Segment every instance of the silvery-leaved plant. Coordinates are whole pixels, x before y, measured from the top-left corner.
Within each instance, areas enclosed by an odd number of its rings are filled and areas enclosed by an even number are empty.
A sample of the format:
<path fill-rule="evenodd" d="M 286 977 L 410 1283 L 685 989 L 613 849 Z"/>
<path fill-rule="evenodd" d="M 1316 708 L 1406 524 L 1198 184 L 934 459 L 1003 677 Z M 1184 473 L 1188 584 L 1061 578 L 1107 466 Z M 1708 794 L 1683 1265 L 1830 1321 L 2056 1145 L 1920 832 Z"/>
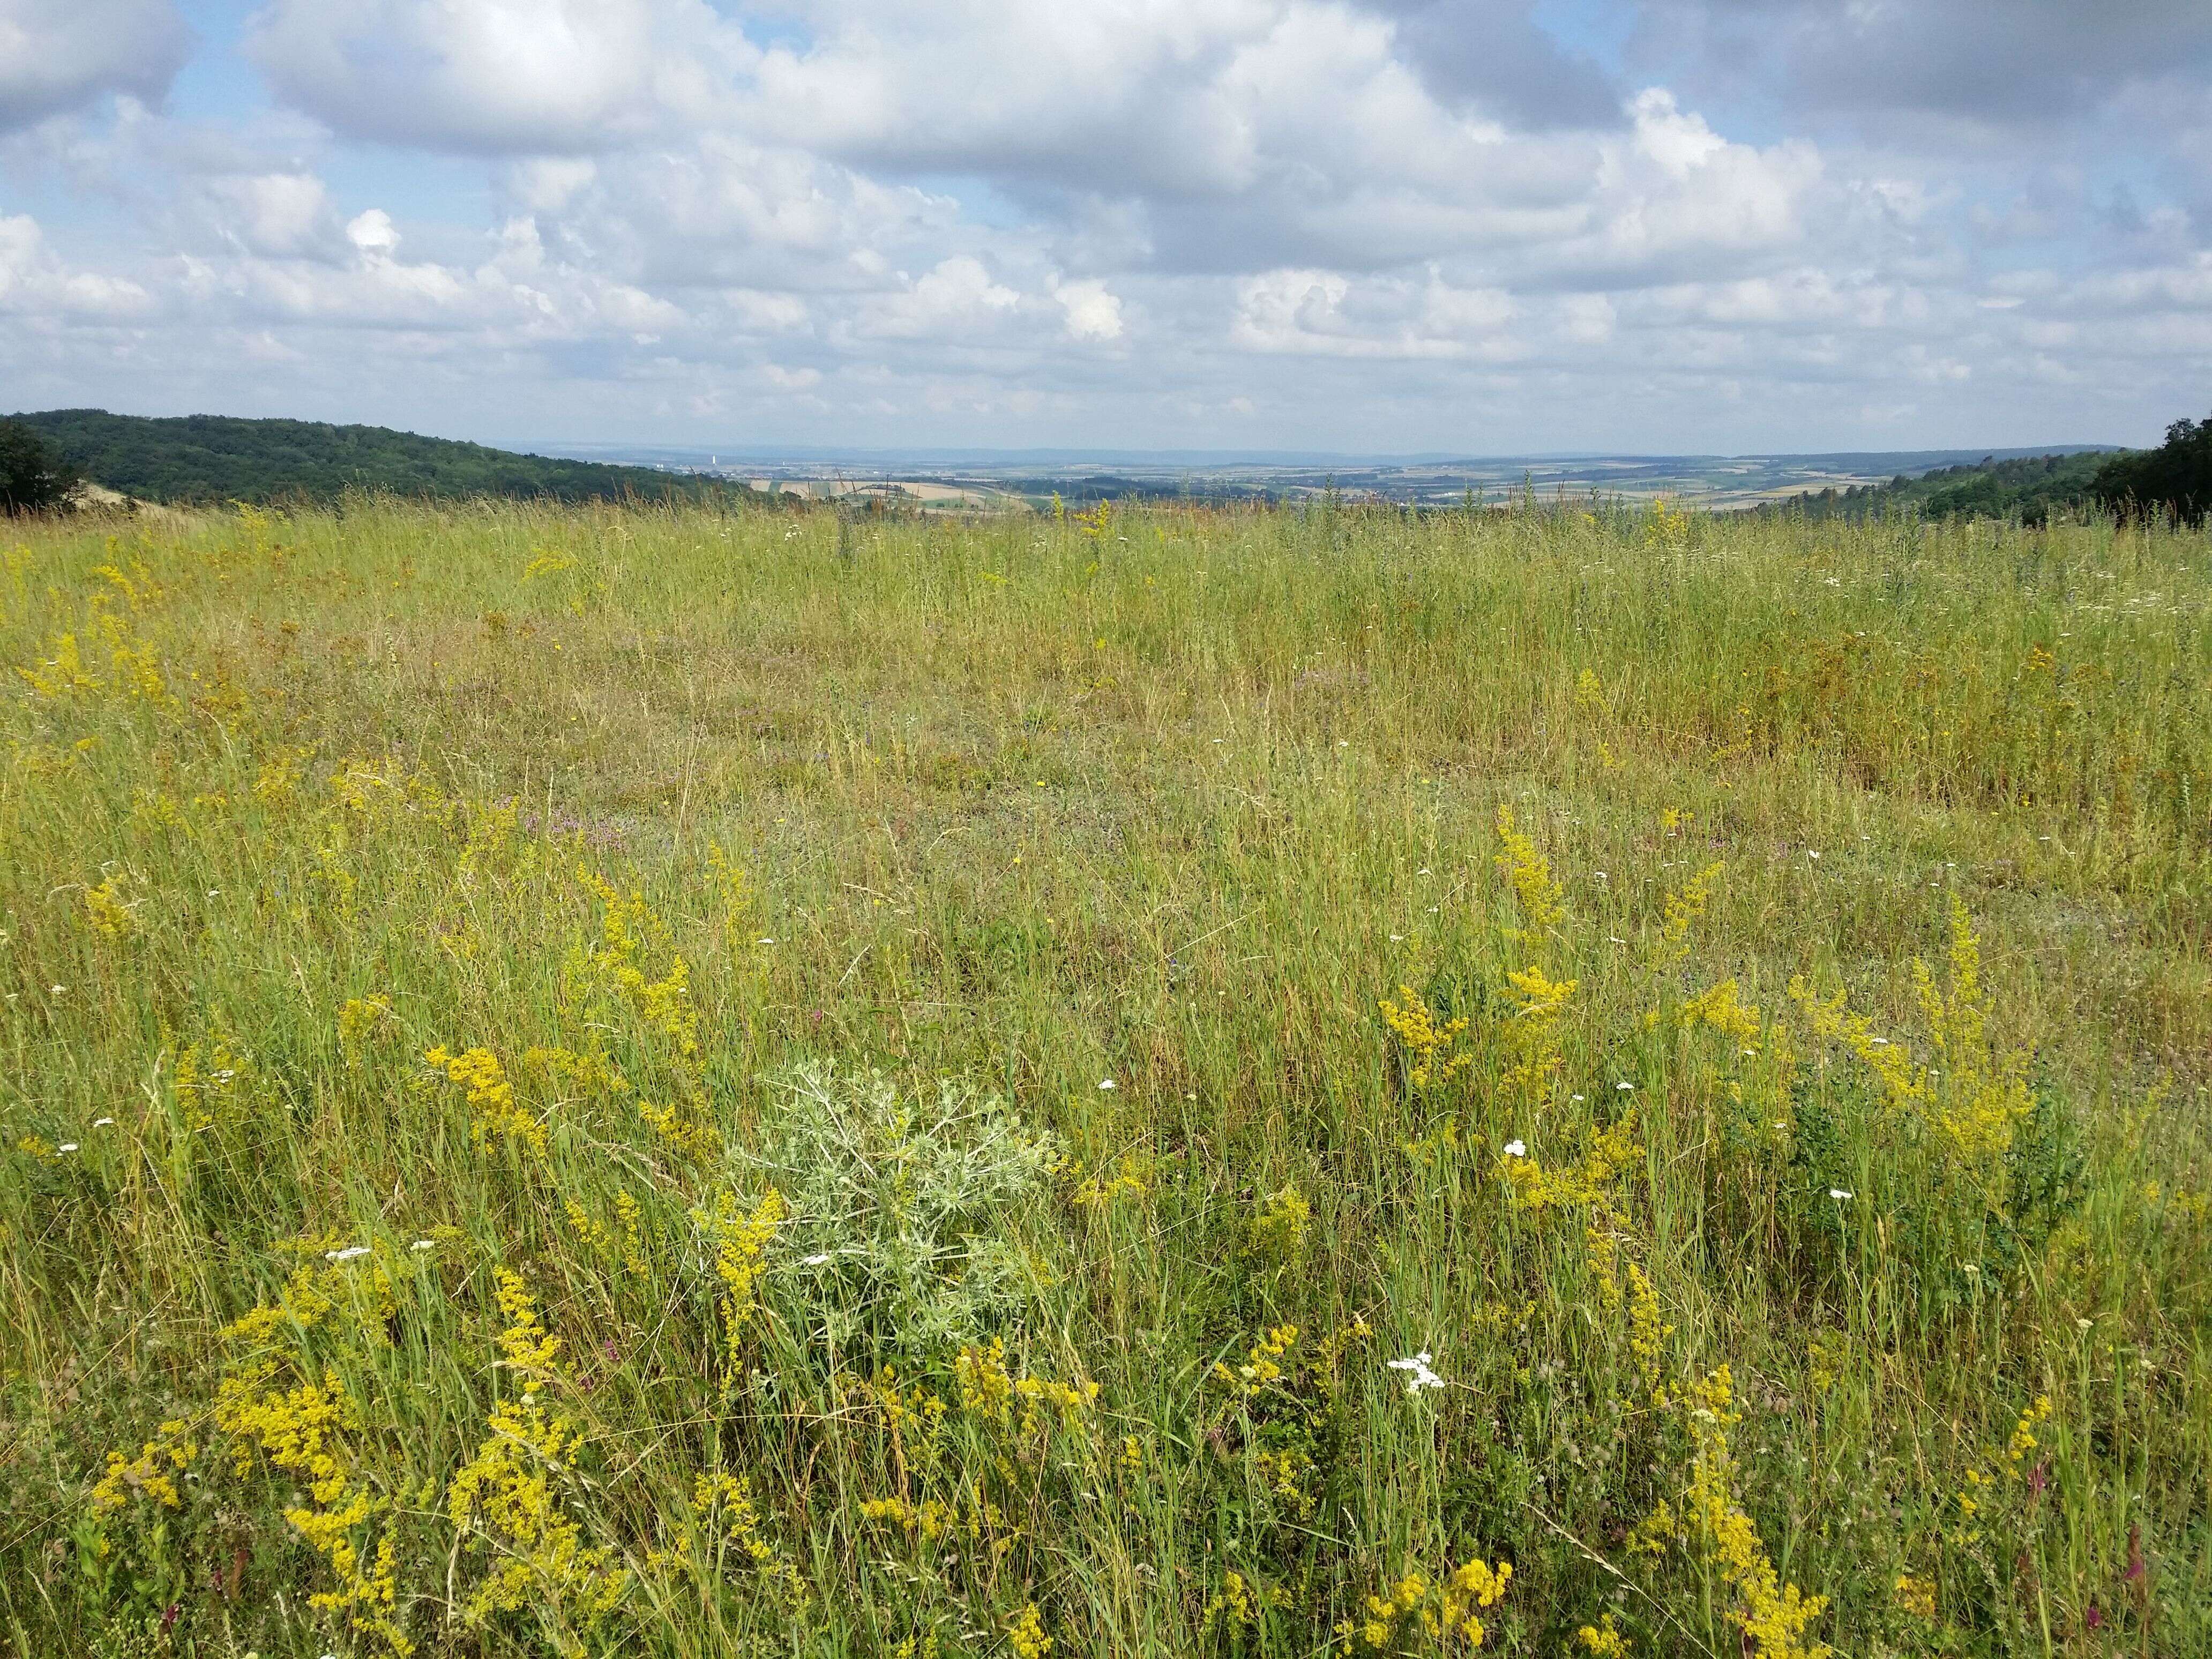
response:
<path fill-rule="evenodd" d="M 872 1374 L 878 1364 L 933 1354 L 1012 1329 L 1031 1297 L 1034 1273 L 1019 1237 L 1023 1216 L 1035 1211 L 1063 1156 L 1050 1132 L 1031 1129 L 1007 1103 L 964 1081 L 946 1080 L 905 1090 L 881 1074 L 807 1066 L 782 1078 L 752 1146 L 732 1150 L 731 1182 L 741 1193 L 775 1188 L 788 1208 L 766 1254 L 765 1299 L 811 1366 Z"/>

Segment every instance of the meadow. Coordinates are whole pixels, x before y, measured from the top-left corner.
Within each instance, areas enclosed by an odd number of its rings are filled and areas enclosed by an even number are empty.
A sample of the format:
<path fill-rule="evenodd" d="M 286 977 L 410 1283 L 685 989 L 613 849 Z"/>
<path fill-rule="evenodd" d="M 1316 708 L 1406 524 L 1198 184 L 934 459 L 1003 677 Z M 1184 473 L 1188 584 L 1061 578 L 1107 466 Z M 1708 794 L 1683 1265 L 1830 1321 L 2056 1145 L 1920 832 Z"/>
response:
<path fill-rule="evenodd" d="M 331 509 L 0 523 L 0 1650 L 33 1656 L 1380 1655 L 2195 1655 L 2212 1640 L 2212 537 L 2150 526 L 1747 519 L 1587 501 L 1415 515 L 1347 505 L 844 522 L 829 513 L 410 504 L 355 497 Z"/>

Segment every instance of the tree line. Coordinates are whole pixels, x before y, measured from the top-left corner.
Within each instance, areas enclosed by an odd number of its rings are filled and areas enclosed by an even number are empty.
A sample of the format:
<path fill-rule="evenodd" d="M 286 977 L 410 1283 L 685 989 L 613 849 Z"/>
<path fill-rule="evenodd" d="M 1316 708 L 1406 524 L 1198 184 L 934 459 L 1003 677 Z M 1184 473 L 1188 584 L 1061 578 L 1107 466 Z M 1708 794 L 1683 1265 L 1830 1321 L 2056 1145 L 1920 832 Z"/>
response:
<path fill-rule="evenodd" d="M 19 416 L 0 422 L 0 506 L 10 513 L 58 509 L 88 481 L 139 500 L 169 504 L 329 500 L 352 488 L 440 498 L 484 495 L 579 501 L 630 498 L 703 501 L 740 498 L 751 493 L 725 480 L 633 467 L 531 455 L 368 426 L 199 416 L 164 419 L 120 416 L 97 410 L 61 410 Z"/>

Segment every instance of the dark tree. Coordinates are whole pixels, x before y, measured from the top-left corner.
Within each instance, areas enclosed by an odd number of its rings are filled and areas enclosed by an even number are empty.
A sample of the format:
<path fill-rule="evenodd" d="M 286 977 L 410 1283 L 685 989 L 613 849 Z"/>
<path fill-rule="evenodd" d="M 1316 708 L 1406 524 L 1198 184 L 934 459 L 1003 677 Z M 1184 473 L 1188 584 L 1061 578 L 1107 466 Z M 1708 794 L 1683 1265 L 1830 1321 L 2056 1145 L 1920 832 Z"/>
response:
<path fill-rule="evenodd" d="M 0 420 L 0 513 L 13 514 L 58 510 L 67 507 L 78 479 L 74 472 L 31 427 L 15 420 Z"/>
<path fill-rule="evenodd" d="M 2203 422 L 2179 419 L 2169 427 L 2162 447 L 2118 457 L 2100 470 L 2092 486 L 2094 494 L 2109 507 L 2119 511 L 2171 516 L 2187 525 L 2202 524 L 2212 512 L 2212 416 Z"/>

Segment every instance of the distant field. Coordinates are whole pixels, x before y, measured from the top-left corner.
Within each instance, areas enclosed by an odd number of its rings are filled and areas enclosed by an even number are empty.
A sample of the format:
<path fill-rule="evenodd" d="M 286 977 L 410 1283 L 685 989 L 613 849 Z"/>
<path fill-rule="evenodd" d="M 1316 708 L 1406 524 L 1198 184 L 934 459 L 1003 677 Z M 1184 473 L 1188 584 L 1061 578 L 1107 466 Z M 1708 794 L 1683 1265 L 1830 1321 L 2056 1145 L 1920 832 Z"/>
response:
<path fill-rule="evenodd" d="M 2212 550 L 2203 533 L 1716 517 L 1657 508 L 1421 514 L 1352 507 L 883 520 L 812 513 L 354 501 L 342 513 L 207 513 L 0 526 L 0 1647 L 17 1656 L 1081 1655 L 2172 1655 L 2212 1651 Z"/>
<path fill-rule="evenodd" d="M 801 455 L 743 462 L 704 451 L 600 447 L 569 452 L 555 446 L 553 452 L 652 464 L 684 474 L 708 473 L 821 498 L 881 489 L 890 480 L 902 491 L 957 490 L 978 505 L 1122 502 L 1224 505 L 1250 501 L 1296 504 L 1312 500 L 1382 501 L 1445 511 L 1474 502 L 1501 508 L 1533 492 L 1541 501 L 1685 500 L 1708 509 L 1741 508 L 1828 490 L 1867 493 L 1924 473 L 2059 455 L 2075 456 L 2085 478 L 2111 447 L 2062 446 L 2045 450 L 1863 452 L 1826 454 L 1717 456 L 1550 455 L 1403 459 L 1176 453 L 931 452 Z M 1916 490 L 1899 501 L 1940 516 L 1955 495 L 1958 508 L 2005 517 L 2003 492 L 1954 489 L 1939 502 Z"/>

